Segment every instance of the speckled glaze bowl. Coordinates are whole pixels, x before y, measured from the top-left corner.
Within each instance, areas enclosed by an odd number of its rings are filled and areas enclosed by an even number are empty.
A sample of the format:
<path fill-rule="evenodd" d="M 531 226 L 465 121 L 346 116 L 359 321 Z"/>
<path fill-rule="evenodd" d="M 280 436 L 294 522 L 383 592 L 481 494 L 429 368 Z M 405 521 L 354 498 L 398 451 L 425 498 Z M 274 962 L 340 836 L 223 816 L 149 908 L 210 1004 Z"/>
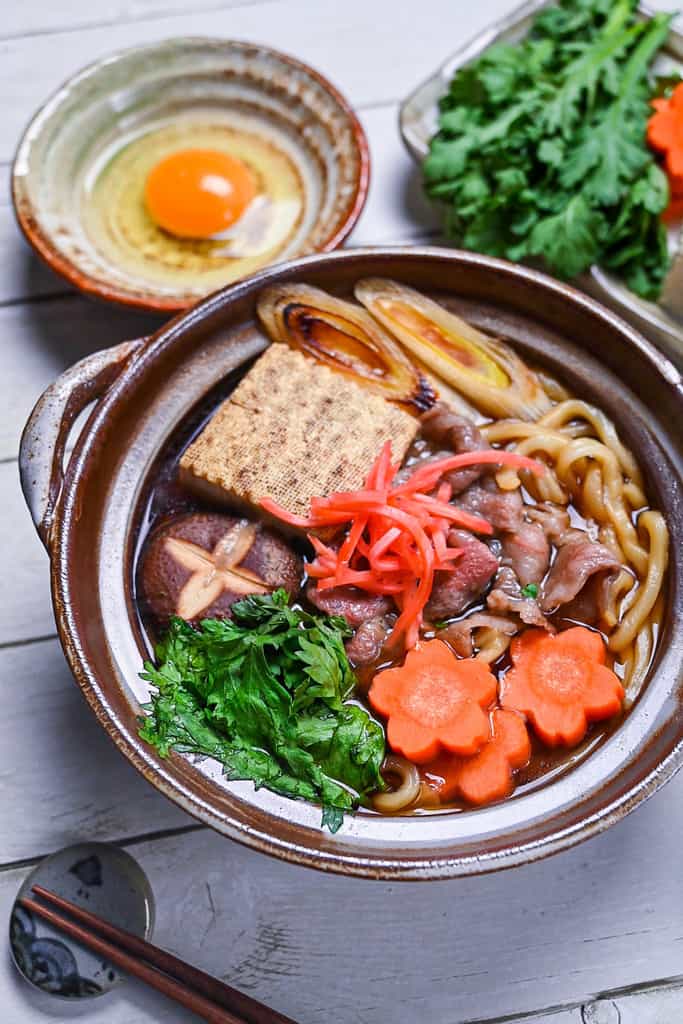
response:
<path fill-rule="evenodd" d="M 473 874 L 528 862 L 564 848 L 605 829 L 660 787 L 683 763 L 682 679 L 683 675 L 683 429 L 681 377 L 670 362 L 628 325 L 586 296 L 540 273 L 475 254 L 430 248 L 356 250 L 313 257 L 270 269 L 209 298 L 147 339 L 131 341 L 88 357 L 63 375 L 40 399 L 24 431 L 20 459 L 23 489 L 33 520 L 50 554 L 53 600 L 62 645 L 83 695 L 116 745 L 147 779 L 181 807 L 219 831 L 258 850 L 325 870 L 388 879 L 431 879 Z M 138 738 L 136 720 L 148 692 L 138 676 L 145 645 L 133 602 L 133 561 L 143 500 L 159 452 L 185 415 L 222 379 L 261 351 L 268 342 L 255 323 L 255 303 L 264 286 L 298 280 L 344 295 L 363 276 L 387 276 L 445 298 L 478 327 L 509 338 L 522 353 L 545 365 L 578 394 L 600 405 L 615 420 L 625 442 L 633 448 L 645 473 L 652 502 L 666 512 L 671 533 L 671 565 L 661 642 L 646 686 L 620 729 L 586 759 L 548 783 L 487 808 L 391 818 L 364 811 L 348 817 L 335 837 L 320 829 L 320 807 L 255 790 L 250 783 L 227 783 L 213 762 L 194 763 L 179 754 L 164 760 Z M 63 472 L 65 441 L 76 414 L 92 401 L 96 402 Z"/>
<path fill-rule="evenodd" d="M 278 261 L 339 247 L 362 212 L 369 184 L 369 149 L 363 129 L 349 104 L 323 76 L 299 61 L 271 49 L 251 43 L 188 37 L 172 39 L 115 54 L 86 68 L 62 86 L 35 115 L 19 144 L 12 173 L 13 200 L 18 223 L 29 242 L 50 267 L 79 289 L 98 298 L 158 312 L 183 310 L 214 288 L 236 279 L 226 260 L 225 276 L 218 281 L 219 266 L 210 286 L 178 284 L 178 278 L 189 279 L 189 271 L 163 282 L 158 274 L 144 273 L 144 262 L 127 263 L 115 242 L 131 232 L 127 223 L 107 227 L 107 220 L 90 216 L 97 180 L 119 155 L 130 150 L 146 135 L 193 122 L 212 125 L 215 132 L 246 125 L 286 158 L 300 183 L 303 206 L 297 221 L 272 259 Z M 179 149 L 193 145 L 190 127 Z M 129 251 L 146 249 L 126 238 Z"/>

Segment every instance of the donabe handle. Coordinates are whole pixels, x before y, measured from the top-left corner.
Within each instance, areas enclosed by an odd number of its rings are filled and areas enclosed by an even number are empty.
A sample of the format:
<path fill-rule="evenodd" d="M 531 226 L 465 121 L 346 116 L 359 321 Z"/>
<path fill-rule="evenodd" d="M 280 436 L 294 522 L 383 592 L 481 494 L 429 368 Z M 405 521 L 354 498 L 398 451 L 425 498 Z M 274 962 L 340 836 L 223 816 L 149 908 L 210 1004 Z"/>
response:
<path fill-rule="evenodd" d="M 141 349 L 147 337 L 128 341 L 85 357 L 62 374 L 39 398 L 25 426 L 20 443 L 19 466 L 22 491 L 38 534 L 49 552 L 52 527 L 64 480 L 64 455 L 66 445 L 73 423 L 86 406 L 103 395 L 124 369 L 131 357 Z"/>

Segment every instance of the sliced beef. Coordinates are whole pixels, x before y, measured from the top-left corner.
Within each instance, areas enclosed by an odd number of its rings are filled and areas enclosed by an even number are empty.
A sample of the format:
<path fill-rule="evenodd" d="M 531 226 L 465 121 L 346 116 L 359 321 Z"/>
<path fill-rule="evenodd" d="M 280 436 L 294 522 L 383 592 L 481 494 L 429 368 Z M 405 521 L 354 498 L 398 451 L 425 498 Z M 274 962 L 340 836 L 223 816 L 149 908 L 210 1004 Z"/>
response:
<path fill-rule="evenodd" d="M 385 617 L 379 617 L 361 623 L 356 630 L 355 634 L 346 644 L 346 653 L 353 665 L 357 667 L 369 665 L 376 661 L 380 656 L 384 644 L 391 627 Z"/>
<path fill-rule="evenodd" d="M 542 581 L 549 567 L 551 551 L 550 544 L 542 525 L 532 522 L 523 522 L 515 532 L 505 534 L 502 539 L 502 564 L 513 569 L 521 585 L 538 584 Z"/>
<path fill-rule="evenodd" d="M 526 508 L 526 514 L 528 519 L 539 524 L 543 529 L 548 540 L 553 544 L 557 544 L 570 528 L 570 517 L 566 508 L 551 502 L 545 502 Z"/>
<path fill-rule="evenodd" d="M 613 577 L 611 572 L 594 573 L 574 599 L 560 606 L 553 618 L 559 621 L 576 623 L 597 626 L 603 617 L 609 601 L 609 589 Z"/>
<path fill-rule="evenodd" d="M 493 478 L 487 477 L 471 485 L 460 495 L 455 503 L 458 507 L 486 519 L 496 531 L 515 532 L 521 527 L 524 507 L 520 489 L 505 491 L 501 489 Z"/>
<path fill-rule="evenodd" d="M 619 561 L 607 547 L 591 539 L 583 530 L 570 530 L 560 539 L 556 559 L 545 582 L 541 599 L 541 606 L 546 612 L 573 601 L 581 592 L 590 578 L 597 574 L 613 573 L 621 567 Z"/>
<path fill-rule="evenodd" d="M 480 628 L 491 628 L 511 636 L 519 631 L 519 622 L 512 618 L 480 612 L 476 612 L 465 618 L 450 624 L 439 632 L 439 636 L 447 641 L 460 657 L 472 657 L 474 650 L 473 631 Z"/>
<path fill-rule="evenodd" d="M 369 620 L 378 618 L 392 610 L 393 605 L 389 597 L 381 595 L 373 595 L 353 586 L 341 586 L 322 591 L 318 590 L 314 581 L 309 581 L 306 587 L 306 597 L 313 605 L 325 614 L 344 617 L 349 625 L 354 628 Z"/>
<path fill-rule="evenodd" d="M 455 451 L 469 451 L 487 447 L 480 430 L 472 421 L 464 417 L 451 408 L 447 403 L 439 401 L 421 417 L 421 427 L 423 436 L 427 439 L 440 444 L 444 444 Z"/>
<path fill-rule="evenodd" d="M 447 403 L 438 402 L 434 407 L 424 414 L 421 420 L 421 432 L 425 438 L 448 449 L 448 454 L 454 453 L 458 454 L 488 447 L 479 429 L 473 422 L 454 411 Z M 458 494 L 479 478 L 489 468 L 484 466 L 474 466 L 454 471 L 443 478 L 451 485 L 454 494 Z"/>
<path fill-rule="evenodd" d="M 443 619 L 460 614 L 483 593 L 498 568 L 498 559 L 488 547 L 468 532 L 459 530 L 450 530 L 448 537 L 448 545 L 462 548 L 462 553 L 455 563 L 452 571 L 437 572 L 429 601 L 425 609 L 426 618 L 433 621 Z"/>
<path fill-rule="evenodd" d="M 487 608 L 493 613 L 499 615 L 517 615 L 525 624 L 553 630 L 535 599 L 526 597 L 522 593 L 520 581 L 512 568 L 508 566 L 504 566 L 499 569 L 493 586 L 487 598 Z"/>

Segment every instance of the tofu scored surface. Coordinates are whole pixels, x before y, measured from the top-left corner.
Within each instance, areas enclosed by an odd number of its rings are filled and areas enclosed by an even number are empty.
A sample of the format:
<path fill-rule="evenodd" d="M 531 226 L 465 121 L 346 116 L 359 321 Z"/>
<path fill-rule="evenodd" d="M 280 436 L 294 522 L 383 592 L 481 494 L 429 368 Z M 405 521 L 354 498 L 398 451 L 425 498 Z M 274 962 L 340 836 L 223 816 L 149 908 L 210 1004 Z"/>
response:
<path fill-rule="evenodd" d="M 392 443 L 393 461 L 402 459 L 420 427 L 418 418 L 340 373 L 282 343 L 273 343 L 249 370 L 180 459 L 180 481 L 206 497 L 233 506 L 258 508 L 261 499 L 268 496 L 294 514 L 308 515 L 310 498 L 362 487 L 369 470 L 387 439 Z"/>

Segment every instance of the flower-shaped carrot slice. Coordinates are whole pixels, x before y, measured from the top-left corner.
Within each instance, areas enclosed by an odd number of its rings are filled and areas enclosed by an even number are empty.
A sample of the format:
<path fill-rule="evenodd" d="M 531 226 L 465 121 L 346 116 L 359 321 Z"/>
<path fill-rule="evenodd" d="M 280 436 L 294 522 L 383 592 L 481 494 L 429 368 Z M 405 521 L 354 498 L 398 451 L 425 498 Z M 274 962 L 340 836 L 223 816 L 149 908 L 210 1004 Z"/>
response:
<path fill-rule="evenodd" d="M 485 663 L 476 659 L 458 659 L 441 640 L 432 640 L 421 644 L 408 652 L 403 666 L 382 671 L 375 675 L 369 693 L 369 700 L 373 708 L 388 719 L 387 738 L 391 748 L 415 763 L 422 763 L 432 760 L 443 750 L 462 755 L 475 754 L 490 737 L 489 719 L 485 711 L 496 697 L 496 680 Z"/>
<path fill-rule="evenodd" d="M 426 784 L 437 793 L 441 801 L 449 801 L 459 797 L 474 805 L 484 805 L 509 796 L 514 789 L 514 772 L 528 764 L 531 754 L 531 745 L 526 724 L 521 716 L 515 712 L 496 708 L 491 714 L 492 737 L 478 753 L 467 759 L 442 754 L 435 760 L 424 766 L 421 774 Z"/>
<path fill-rule="evenodd" d="M 538 736 L 549 746 L 575 746 L 585 737 L 589 723 L 610 717 L 621 710 L 624 691 L 616 674 L 605 666 L 605 643 L 598 634 L 581 625 L 552 636 L 540 629 L 529 630 L 513 640 L 511 650 L 513 666 L 506 674 L 501 685 L 501 705 L 527 714 Z"/>
<path fill-rule="evenodd" d="M 665 165 L 672 191 L 676 195 L 680 195 L 683 190 L 683 86 L 678 84 L 671 96 L 653 100 L 652 105 L 655 111 L 648 122 L 647 138 L 652 148 L 664 154 L 665 158 Z"/>

